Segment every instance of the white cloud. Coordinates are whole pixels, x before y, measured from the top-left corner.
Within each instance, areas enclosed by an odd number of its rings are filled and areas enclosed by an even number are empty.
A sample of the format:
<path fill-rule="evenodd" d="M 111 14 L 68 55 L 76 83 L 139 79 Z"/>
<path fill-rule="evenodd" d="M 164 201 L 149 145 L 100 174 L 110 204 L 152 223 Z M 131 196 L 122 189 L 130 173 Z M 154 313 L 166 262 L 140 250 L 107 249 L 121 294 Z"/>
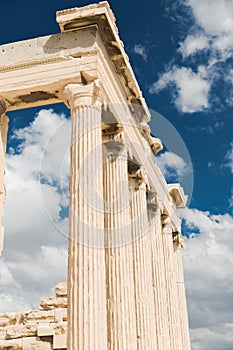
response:
<path fill-rule="evenodd" d="M 183 253 L 185 274 L 186 278 L 186 289 L 190 320 L 192 343 L 194 350 L 208 350 L 231 349 L 233 338 L 232 308 L 233 284 L 232 266 L 233 262 L 233 217 L 228 214 L 222 215 L 212 215 L 208 212 L 203 212 L 196 209 L 186 209 L 182 211 L 182 215 L 186 222 L 186 226 L 192 233 L 191 238 L 186 240 L 186 248 Z M 196 233 L 198 229 L 199 234 Z"/>
<path fill-rule="evenodd" d="M 233 210 L 233 189 L 232 187 L 231 193 L 231 197 L 229 198 L 229 202 L 230 208 L 232 208 Z"/>
<path fill-rule="evenodd" d="M 27 311 L 32 309 L 32 305 L 29 301 L 29 304 L 28 301 L 26 297 L 19 297 L 18 295 L 13 293 L 8 293 L 10 294 L 0 292 L 0 307 L 1 313 L 10 312 L 20 312 Z M 38 302 L 37 305 L 36 309 L 38 309 Z"/>
<path fill-rule="evenodd" d="M 193 14 L 195 21 L 195 25 L 201 27 L 206 36 L 211 40 L 212 50 L 216 50 L 222 55 L 222 59 L 226 59 L 229 55 L 233 48 L 233 4 L 231 0 L 187 0 L 186 3 L 190 8 Z M 214 51 L 212 55 L 215 55 Z"/>
<path fill-rule="evenodd" d="M 211 96 L 210 91 L 213 84 L 216 80 L 227 80 L 233 82 L 228 78 L 230 74 L 230 67 L 226 60 L 232 57 L 233 49 L 233 4 L 232 0 L 186 0 L 182 2 L 179 1 L 180 6 L 185 6 L 187 12 L 187 19 L 191 13 L 193 21 L 190 21 L 190 27 L 183 41 L 179 43 L 179 47 L 178 51 L 185 60 L 186 67 L 176 67 L 173 60 L 168 71 L 161 75 L 158 81 L 153 84 L 150 90 L 151 93 L 157 93 L 168 86 L 176 89 L 173 92 L 174 101 L 178 110 L 189 113 L 197 112 L 207 108 L 211 107 L 210 100 Z M 208 49 L 207 54 L 202 61 L 202 70 L 205 70 L 205 77 L 200 76 L 200 63 L 193 61 L 193 55 L 200 52 L 204 53 L 204 49 Z M 230 88 L 229 91 L 225 96 L 224 104 L 232 106 L 232 93 Z M 196 65 L 197 69 L 197 74 L 187 66 L 189 62 L 192 66 Z M 219 63 L 227 65 L 223 69 L 219 68 Z M 194 89 L 192 95 L 192 88 Z"/>
<path fill-rule="evenodd" d="M 188 35 L 184 41 L 185 42 L 180 43 L 180 47 L 178 51 L 182 53 L 183 58 L 185 58 L 199 51 L 207 49 L 209 45 L 209 41 L 207 37 L 203 34 L 201 33 L 197 33 L 194 35 Z"/>
<path fill-rule="evenodd" d="M 227 73 L 224 78 L 226 83 L 227 83 L 228 87 L 228 95 L 226 97 L 226 101 L 227 105 L 230 105 L 228 106 L 233 107 L 233 88 L 232 90 L 233 82 L 233 69 L 230 69 Z"/>
<path fill-rule="evenodd" d="M 231 0 L 187 0 L 186 4 L 191 7 L 195 19 L 200 26 L 205 30 L 206 34 L 214 36 L 224 35 L 226 33 L 233 33 L 233 4 Z"/>
<path fill-rule="evenodd" d="M 223 349 L 226 350 L 232 350 L 232 338 L 233 324 L 224 324 L 221 326 L 217 327 L 203 328 L 199 329 L 191 330 L 192 350 L 210 350 L 208 349 L 215 350 Z"/>
<path fill-rule="evenodd" d="M 40 297 L 44 295 L 53 295 L 54 293 L 53 287 L 60 281 L 66 280 L 67 264 L 67 249 L 62 247 L 50 247 L 42 246 L 39 253 L 32 255 L 26 254 L 18 259 L 9 261 L 5 260 L 1 262 L 0 281 L 1 288 L 0 293 L 0 311 L 5 312 L 24 311 L 35 308 L 38 309 Z"/>
<path fill-rule="evenodd" d="M 35 254 L 32 261 L 31 257 L 26 255 L 21 261 L 13 261 L 7 262 L 8 267 L 11 271 L 14 277 L 16 282 L 22 286 L 24 284 L 29 292 L 31 290 L 36 290 L 38 294 L 42 293 L 46 290 L 51 286 L 55 285 L 57 281 L 63 280 L 66 275 L 66 270 L 67 266 L 66 262 L 67 254 L 67 249 L 64 247 L 54 247 L 42 246 L 39 253 Z M 26 285 L 27 281 L 30 281 L 30 285 Z"/>
<path fill-rule="evenodd" d="M 144 46 L 140 44 L 136 44 L 133 49 L 134 53 L 140 55 L 143 59 L 145 62 L 147 59 L 147 54 L 145 46 Z"/>
<path fill-rule="evenodd" d="M 151 93 L 157 93 L 171 84 L 175 86 L 176 90 L 174 94 L 175 103 L 178 109 L 182 112 L 187 113 L 191 113 L 204 110 L 209 107 L 208 97 L 210 90 L 210 83 L 207 79 L 207 73 L 205 67 L 200 66 L 197 73 L 193 72 L 191 68 L 182 67 L 182 68 L 175 67 L 171 70 L 161 75 L 160 79 L 155 83 L 153 85 L 150 90 Z"/>
<path fill-rule="evenodd" d="M 37 180 L 38 173 L 41 172 L 43 176 L 45 176 L 47 181 L 55 180 L 60 182 L 61 170 L 61 165 L 64 165 L 65 175 L 67 177 L 69 173 L 69 166 L 67 154 L 69 150 L 70 124 L 69 120 L 66 119 L 64 115 L 58 115 L 51 110 L 42 109 L 38 114 L 33 122 L 27 127 L 14 131 L 13 139 L 20 141 L 17 151 L 18 154 L 11 152 L 7 159 L 7 168 L 11 170 L 14 166 L 14 171 L 22 178 L 32 177 Z M 56 152 L 57 156 L 53 157 Z"/>
<path fill-rule="evenodd" d="M 175 180 L 175 181 L 179 180 L 190 171 L 190 170 L 188 165 L 183 158 L 176 154 L 175 153 L 166 151 L 155 158 L 155 159 L 159 166 L 164 176 L 168 181 Z"/>
<path fill-rule="evenodd" d="M 68 205 L 67 197 L 69 177 L 69 155 L 70 121 L 66 119 L 64 115 L 58 115 L 51 110 L 42 109 L 30 125 L 24 128 L 14 131 L 12 140 L 18 145 L 16 150 L 11 149 L 7 157 L 6 184 L 7 196 L 6 207 L 4 217 L 5 235 L 4 250 L 2 256 L 2 267 L 0 277 L 0 282 L 5 281 L 5 285 L 1 283 L 1 293 L 0 312 L 7 311 L 8 307 L 19 310 L 30 306 L 38 307 L 39 297 L 43 294 L 49 294 L 52 287 L 57 283 L 66 278 L 66 266 L 68 219 L 62 212 Z M 14 305 L 11 300 L 15 300 Z"/>
<path fill-rule="evenodd" d="M 12 274 L 8 267 L 2 262 L 4 261 L 0 261 L 0 286 L 5 286 L 9 285 L 14 284 L 14 279 Z"/>
<path fill-rule="evenodd" d="M 230 145 L 231 147 L 229 151 L 227 152 L 226 157 L 226 161 L 227 161 L 225 165 L 229 170 L 230 168 L 230 170 L 233 175 L 233 141 Z M 230 208 L 233 208 L 233 189 L 232 187 L 231 193 L 231 197 L 229 198 L 229 202 Z"/>
<path fill-rule="evenodd" d="M 231 169 L 230 170 L 233 174 L 233 142 L 232 141 L 231 146 L 230 150 L 227 152 L 226 159 L 227 161 L 226 166 Z"/>

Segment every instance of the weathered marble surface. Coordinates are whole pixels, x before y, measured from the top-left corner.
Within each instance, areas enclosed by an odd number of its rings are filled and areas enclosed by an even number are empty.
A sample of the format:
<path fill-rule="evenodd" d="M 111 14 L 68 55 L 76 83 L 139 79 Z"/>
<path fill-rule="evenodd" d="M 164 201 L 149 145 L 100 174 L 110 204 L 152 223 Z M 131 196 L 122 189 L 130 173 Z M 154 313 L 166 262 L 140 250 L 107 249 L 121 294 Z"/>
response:
<path fill-rule="evenodd" d="M 56 296 L 40 298 L 40 310 L 0 315 L 0 349 L 24 350 L 57 349 L 82 350 L 190 350 L 188 321 L 180 251 L 182 247 L 181 223 L 177 209 L 185 207 L 187 198 L 179 184 L 167 184 L 153 157 L 163 148 L 160 138 L 152 137 L 148 123 L 150 114 L 135 77 L 117 30 L 114 16 L 107 2 L 57 12 L 57 21 L 62 32 L 58 34 L 0 46 L 0 251 L 2 250 L 4 229 L 1 224 L 5 203 L 4 177 L 8 118 L 5 113 L 12 110 L 59 102 L 64 102 L 71 111 L 72 130 L 71 143 L 70 202 L 68 272 L 68 285 L 61 283 L 55 289 Z M 109 139 L 115 142 L 115 149 L 106 146 Z M 112 116 L 114 121 L 109 122 L 107 112 Z"/>

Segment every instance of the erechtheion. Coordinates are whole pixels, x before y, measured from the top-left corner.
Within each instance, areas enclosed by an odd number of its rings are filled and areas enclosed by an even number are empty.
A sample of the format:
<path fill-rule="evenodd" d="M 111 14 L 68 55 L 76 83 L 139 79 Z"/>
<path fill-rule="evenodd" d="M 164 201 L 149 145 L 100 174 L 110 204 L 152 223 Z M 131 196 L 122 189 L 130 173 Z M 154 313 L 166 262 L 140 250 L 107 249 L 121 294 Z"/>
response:
<path fill-rule="evenodd" d="M 0 217 L 3 216 L 5 201 L 4 175 L 8 124 L 7 111 L 54 103 L 63 102 L 70 108 L 72 125 L 71 144 L 69 235 L 68 260 L 68 282 L 57 285 L 55 297 L 41 298 L 41 310 L 0 315 L 0 349 L 17 349 L 122 350 L 190 350 L 189 331 L 181 252 L 183 245 L 181 230 L 181 221 L 178 216 L 177 208 L 185 207 L 187 199 L 180 184 L 167 184 L 153 158 L 163 148 L 160 139 L 151 136 L 149 125 L 150 113 L 136 80 L 118 33 L 114 16 L 107 2 L 97 4 L 57 12 L 57 20 L 62 33 L 0 46 L 0 128 L 1 132 Z M 3 228 L 1 224 L 0 231 L 0 250 L 3 249 Z"/>

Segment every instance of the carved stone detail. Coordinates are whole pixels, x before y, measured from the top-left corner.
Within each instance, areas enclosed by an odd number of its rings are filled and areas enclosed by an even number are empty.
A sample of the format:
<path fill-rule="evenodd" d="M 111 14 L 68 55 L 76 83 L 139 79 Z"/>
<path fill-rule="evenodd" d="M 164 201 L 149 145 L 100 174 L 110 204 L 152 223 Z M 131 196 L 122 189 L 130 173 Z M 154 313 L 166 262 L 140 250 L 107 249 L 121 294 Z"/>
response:
<path fill-rule="evenodd" d="M 148 176 L 146 172 L 143 167 L 138 165 L 134 160 L 130 159 L 128 159 L 128 169 L 129 177 L 131 185 L 133 185 L 135 189 L 144 189 L 146 192 L 150 188 Z"/>
<path fill-rule="evenodd" d="M 147 203 L 148 217 L 151 221 L 159 212 L 159 216 L 162 208 L 160 203 L 159 202 L 157 194 L 149 190 L 148 192 L 147 190 Z"/>
<path fill-rule="evenodd" d="M 100 110 L 104 99 L 102 94 L 101 87 L 101 83 L 99 79 L 95 79 L 94 81 L 86 85 L 78 84 L 69 84 L 65 87 L 63 95 L 64 99 L 67 104 L 71 109 L 73 114 L 75 109 L 81 109 L 79 108 L 89 107 L 96 108 Z"/>
<path fill-rule="evenodd" d="M 175 246 L 175 249 L 182 248 L 180 249 L 185 248 L 185 245 L 183 237 L 181 233 L 177 231 L 172 233 L 174 246 Z"/>
<path fill-rule="evenodd" d="M 118 123 L 113 123 L 109 124 L 102 124 L 102 139 L 103 143 L 104 161 L 108 158 L 109 162 L 111 157 L 111 161 L 115 161 L 117 157 L 121 156 L 122 157 L 124 156 L 127 161 L 128 156 L 129 146 L 124 136 L 124 130 L 122 125 Z"/>
<path fill-rule="evenodd" d="M 160 139 L 153 136 L 151 136 L 151 130 L 149 126 L 146 122 L 144 122 L 139 125 L 139 129 L 140 129 L 142 134 L 148 142 L 151 148 L 152 153 L 155 155 L 163 149 L 163 147 L 162 143 Z"/>

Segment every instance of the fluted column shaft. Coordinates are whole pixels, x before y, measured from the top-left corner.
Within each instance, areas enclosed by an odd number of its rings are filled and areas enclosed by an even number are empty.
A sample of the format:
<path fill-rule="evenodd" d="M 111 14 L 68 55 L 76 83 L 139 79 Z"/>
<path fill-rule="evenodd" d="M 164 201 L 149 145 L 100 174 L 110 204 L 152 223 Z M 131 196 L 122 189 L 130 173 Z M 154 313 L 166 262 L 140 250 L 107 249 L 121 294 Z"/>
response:
<path fill-rule="evenodd" d="M 162 230 L 160 210 L 158 207 L 156 197 L 152 196 L 153 203 L 148 202 L 148 209 L 150 229 L 151 243 L 152 265 L 152 273 L 153 287 L 155 310 L 156 327 L 157 345 L 158 350 L 176 350 L 171 347 L 169 329 L 168 306 L 168 301 L 166 283 L 166 272 L 165 274 L 166 267 L 164 258 L 163 243 Z"/>
<path fill-rule="evenodd" d="M 163 242 L 163 246 L 164 258 L 166 269 L 165 268 L 166 284 L 168 303 L 169 329 L 172 350 L 184 350 L 182 346 L 181 332 L 180 315 L 177 286 L 176 279 L 176 268 L 174 262 L 173 240 L 172 231 L 172 227 L 170 218 L 166 215 L 162 215 L 162 224 Z"/>
<path fill-rule="evenodd" d="M 5 205 L 6 199 L 6 193 L 4 181 L 5 172 L 6 160 L 6 147 L 7 139 L 8 125 L 9 119 L 5 114 L 5 107 L 4 103 L 0 101 L 0 255 L 3 248 L 4 228 L 2 225 L 2 219 L 4 212 Z"/>
<path fill-rule="evenodd" d="M 133 241 L 133 252 L 135 295 L 136 315 L 137 337 L 137 349 L 142 350 L 157 350 L 156 327 L 155 314 L 154 295 L 152 285 L 152 265 L 151 242 L 150 232 L 148 231 L 147 198 L 146 199 L 147 184 L 146 179 L 140 176 L 135 179 L 135 176 L 140 175 L 140 169 L 137 175 L 133 173 L 130 179 L 131 189 L 131 213 Z"/>
<path fill-rule="evenodd" d="M 179 233 L 175 236 L 174 243 L 174 260 L 176 275 L 177 288 L 178 294 L 178 298 L 180 314 L 181 333 L 182 341 L 182 349 L 185 350 L 183 349 L 191 350 L 189 331 L 189 325 L 187 308 L 185 288 L 184 281 L 184 277 L 182 257 L 182 251 L 183 247 L 181 234 Z"/>
<path fill-rule="evenodd" d="M 137 349 L 135 313 L 134 285 L 133 272 L 133 263 L 132 240 L 130 220 L 129 191 L 127 161 L 127 152 L 124 142 L 121 138 L 122 134 L 116 133 L 103 135 L 104 146 L 104 173 L 103 175 L 105 207 L 106 252 L 106 272 L 107 294 L 107 312 L 108 334 L 108 350 L 116 350 Z"/>
<path fill-rule="evenodd" d="M 71 108 L 71 120 L 72 124 L 71 147 L 70 192 L 69 235 L 68 260 L 68 350 L 107 350 L 106 297 L 105 274 L 105 253 L 103 247 L 104 217 L 103 208 L 103 194 L 101 168 L 102 160 L 101 109 L 102 104 L 99 81 L 95 81 L 89 85 L 69 84 L 64 91 L 64 95 Z"/>

